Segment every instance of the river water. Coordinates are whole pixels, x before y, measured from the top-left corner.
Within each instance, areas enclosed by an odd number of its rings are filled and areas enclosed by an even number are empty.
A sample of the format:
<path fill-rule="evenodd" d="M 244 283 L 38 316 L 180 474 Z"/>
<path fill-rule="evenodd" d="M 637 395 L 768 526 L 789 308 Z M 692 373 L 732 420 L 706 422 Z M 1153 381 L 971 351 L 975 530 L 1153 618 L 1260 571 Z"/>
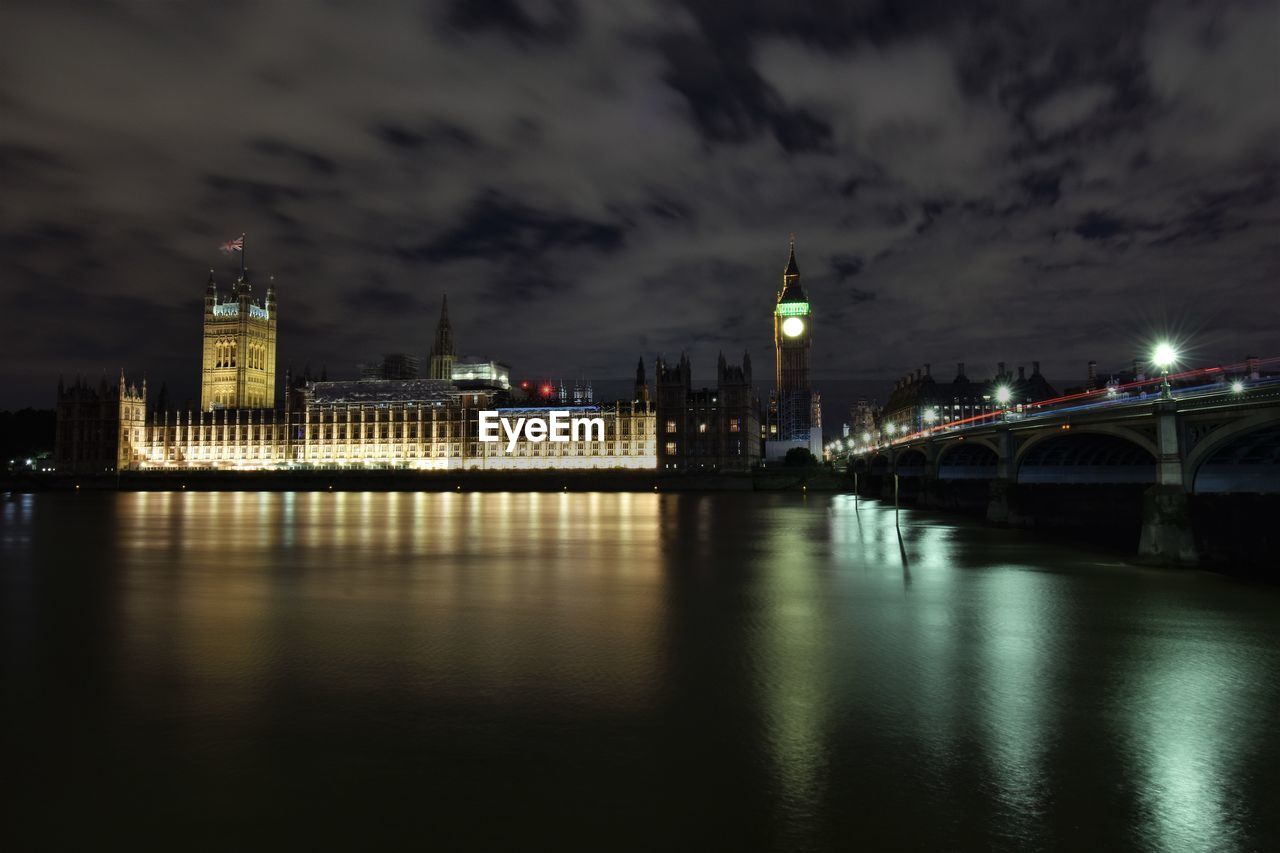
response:
<path fill-rule="evenodd" d="M 25 848 L 101 849 L 113 838 L 172 849 L 329 848 L 680 850 L 1264 850 L 1280 840 L 1280 589 L 1203 573 L 1132 568 L 1111 555 L 940 515 L 902 511 L 847 496 L 546 493 L 176 493 L 8 495 L 0 507 L 5 758 L 4 835 Z"/>

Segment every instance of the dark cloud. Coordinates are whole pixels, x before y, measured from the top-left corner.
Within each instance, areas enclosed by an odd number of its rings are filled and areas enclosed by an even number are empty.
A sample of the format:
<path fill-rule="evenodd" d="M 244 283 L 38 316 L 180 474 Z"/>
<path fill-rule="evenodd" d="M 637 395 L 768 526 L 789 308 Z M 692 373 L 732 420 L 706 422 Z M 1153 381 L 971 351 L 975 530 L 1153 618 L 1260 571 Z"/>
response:
<path fill-rule="evenodd" d="M 337 163 L 331 158 L 305 148 L 276 139 L 264 139 L 251 140 L 250 146 L 253 150 L 272 157 L 299 162 L 316 175 L 332 175 L 338 168 Z"/>
<path fill-rule="evenodd" d="M 431 122 L 420 128 L 413 128 L 395 121 L 377 122 L 371 131 L 374 136 L 393 150 L 416 153 L 438 146 L 450 146 L 465 150 L 479 147 L 479 140 L 465 128 L 448 122 L 438 121 Z"/>
<path fill-rule="evenodd" d="M 618 224 L 592 221 L 581 217 L 540 210 L 495 191 L 486 191 L 474 200 L 463 214 L 460 223 L 421 248 L 405 251 L 407 257 L 434 262 L 444 262 L 465 258 L 529 260 L 555 250 L 585 249 L 602 252 L 614 252 L 623 245 L 624 231 Z"/>
<path fill-rule="evenodd" d="M 1107 240 L 1114 237 L 1126 235 L 1139 227 L 1135 224 L 1128 222 L 1123 219 L 1102 211 L 1089 211 L 1074 228 L 1075 233 L 1086 240 Z"/>
<path fill-rule="evenodd" d="M 499 0 L 307 5 L 276 0 L 215 10 L 139 2 L 88 5 L 55 0 L 6 6 L 7 46 L 0 83 L 0 332 L 12 357 L 0 371 L 5 406 L 45 402 L 57 372 L 163 371 L 175 399 L 194 395 L 201 293 L 211 263 L 225 285 L 238 260 L 217 255 L 218 243 L 246 231 L 255 282 L 274 272 L 281 300 L 281 364 L 327 363 L 333 375 L 349 374 L 373 352 L 426 352 L 440 295 L 447 290 L 460 347 L 542 375 L 578 375 L 588 368 L 629 376 L 638 349 L 689 350 L 709 375 L 717 352 L 753 351 L 757 374 L 769 374 L 770 311 L 792 231 L 816 316 L 816 356 L 825 376 L 868 377 L 931 363 L 1041 360 L 1051 376 L 1076 376 L 1087 359 L 1123 365 L 1159 326 L 1194 329 L 1196 351 L 1217 362 L 1274 346 L 1280 205 L 1280 111 L 1273 3 L 1142 0 L 1136 3 L 807 1 L 801 2 Z M 1198 296 L 1213 287 L 1214 311 Z"/>
<path fill-rule="evenodd" d="M 863 259 L 859 255 L 845 254 L 840 254 L 830 257 L 830 265 L 841 283 L 861 272 L 864 265 Z"/>
<path fill-rule="evenodd" d="M 574 0 L 545 0 L 530 3 L 517 0 L 458 0 L 450 4 L 446 18 L 448 24 L 464 32 L 498 31 L 520 42 L 548 42 L 552 44 L 562 44 L 579 34 L 581 26 L 581 9 Z"/>

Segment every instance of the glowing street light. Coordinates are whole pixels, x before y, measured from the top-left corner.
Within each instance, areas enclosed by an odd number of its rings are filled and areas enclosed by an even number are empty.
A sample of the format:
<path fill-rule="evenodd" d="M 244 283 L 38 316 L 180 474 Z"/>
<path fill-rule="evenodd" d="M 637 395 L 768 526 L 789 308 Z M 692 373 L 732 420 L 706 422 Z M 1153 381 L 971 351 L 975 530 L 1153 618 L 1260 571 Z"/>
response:
<path fill-rule="evenodd" d="M 862 440 L 864 444 L 868 444 L 871 440 L 871 436 L 869 432 L 864 431 L 862 435 Z"/>
<path fill-rule="evenodd" d="M 1178 356 L 1176 349 L 1168 342 L 1159 342 L 1152 352 L 1152 363 L 1162 370 L 1162 380 L 1161 395 L 1162 399 L 1172 399 L 1171 386 L 1169 380 L 1169 369 L 1176 363 Z"/>
<path fill-rule="evenodd" d="M 1244 385 L 1243 381 L 1237 379 L 1231 383 L 1231 391 L 1236 394 L 1242 393 L 1244 390 Z"/>
<path fill-rule="evenodd" d="M 929 424 L 934 424 L 938 418 L 938 410 L 935 408 L 930 408 L 924 414 L 924 420 Z"/>

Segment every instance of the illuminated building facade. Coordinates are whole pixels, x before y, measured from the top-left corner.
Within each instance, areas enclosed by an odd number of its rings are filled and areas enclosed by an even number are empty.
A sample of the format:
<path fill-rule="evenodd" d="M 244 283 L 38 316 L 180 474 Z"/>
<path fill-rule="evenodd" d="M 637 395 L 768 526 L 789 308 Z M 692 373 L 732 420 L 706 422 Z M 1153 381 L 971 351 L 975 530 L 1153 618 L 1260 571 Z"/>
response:
<path fill-rule="evenodd" d="M 653 410 L 628 403 L 574 408 L 572 412 L 602 419 L 605 425 L 600 440 L 557 443 L 522 438 L 509 450 L 507 442 L 481 442 L 478 436 L 478 413 L 493 406 L 493 396 L 487 392 L 461 392 L 438 380 L 388 381 L 314 382 L 302 392 L 306 402 L 300 411 L 240 410 L 188 413 L 158 413 L 146 419 L 139 444 L 131 450 L 123 468 L 240 470 L 310 468 L 376 468 L 414 470 L 486 470 L 615 468 L 652 469 L 656 466 Z M 504 416 L 547 414 L 548 409 L 495 409 Z"/>
<path fill-rule="evenodd" d="M 810 358 L 812 343 L 812 309 L 800 279 L 793 238 L 790 245 L 789 258 L 783 273 L 782 288 L 778 291 L 773 318 L 775 351 L 775 386 L 766 415 L 765 452 L 767 460 L 780 459 L 792 448 L 803 447 L 819 458 L 822 451 L 822 433 L 820 398 L 810 385 Z"/>
<path fill-rule="evenodd" d="M 511 391 L 510 370 L 509 365 L 489 359 L 469 357 L 457 359 L 453 364 L 451 370 L 451 381 L 456 387 L 466 390 L 489 390 L 507 392 Z"/>
<path fill-rule="evenodd" d="M 198 411 L 148 411 L 146 388 L 130 385 L 122 374 L 116 385 L 59 387 L 56 463 L 61 470 L 91 472 L 134 470 L 243 470 L 313 468 L 378 468 L 412 470 L 656 469 L 655 416 L 648 399 L 607 405 L 554 406 L 600 420 L 602 429 L 577 441 L 540 441 L 524 435 L 513 443 L 481 441 L 477 431 L 480 411 L 497 411 L 506 417 L 546 417 L 549 407 L 512 409 L 508 366 L 488 359 L 455 359 L 446 304 L 438 325 L 428 379 L 367 379 L 347 381 L 311 381 L 285 392 L 283 411 L 274 407 L 275 295 L 272 287 L 263 305 L 254 304 L 243 272 L 233 291 L 234 301 L 221 302 L 212 278 L 206 291 L 202 406 Z"/>
<path fill-rule="evenodd" d="M 275 405 L 275 376 L 277 329 L 275 282 L 268 284 L 266 299 L 261 303 L 254 302 L 247 272 L 243 268 L 227 300 L 221 298 L 211 269 L 207 285 L 204 305 L 201 410 L 206 411 L 217 409 L 270 408 Z"/>

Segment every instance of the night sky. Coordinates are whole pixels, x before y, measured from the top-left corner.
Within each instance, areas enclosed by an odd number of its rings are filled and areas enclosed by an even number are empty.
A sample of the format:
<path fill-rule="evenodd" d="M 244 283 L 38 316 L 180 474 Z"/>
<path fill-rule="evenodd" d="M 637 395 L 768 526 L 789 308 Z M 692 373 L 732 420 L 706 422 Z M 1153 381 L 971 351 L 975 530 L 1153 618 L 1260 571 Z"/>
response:
<path fill-rule="evenodd" d="M 892 378 L 928 360 L 946 377 L 960 360 L 979 376 L 997 361 L 1042 361 L 1050 378 L 1080 378 L 1087 358 L 1120 367 L 1165 331 L 1183 338 L 1196 364 L 1280 354 L 1280 11 L 1275 3 L 753 2 L 506 1 L 172 3 L 7 1 L 0 40 L 0 336 L 0 407 L 51 406 L 58 374 L 144 373 L 180 397 L 196 394 L 203 289 L 211 264 L 226 287 L 236 264 L 216 247 L 244 231 L 257 294 L 275 274 L 281 309 L 280 368 L 324 365 L 336 377 L 388 350 L 426 354 L 442 294 L 448 292 L 459 352 L 504 358 L 521 375 L 627 377 L 639 354 L 691 352 L 697 376 L 711 377 L 717 352 L 751 351 L 758 375 L 772 371 L 770 311 L 792 231 L 815 314 L 818 378 Z"/>

